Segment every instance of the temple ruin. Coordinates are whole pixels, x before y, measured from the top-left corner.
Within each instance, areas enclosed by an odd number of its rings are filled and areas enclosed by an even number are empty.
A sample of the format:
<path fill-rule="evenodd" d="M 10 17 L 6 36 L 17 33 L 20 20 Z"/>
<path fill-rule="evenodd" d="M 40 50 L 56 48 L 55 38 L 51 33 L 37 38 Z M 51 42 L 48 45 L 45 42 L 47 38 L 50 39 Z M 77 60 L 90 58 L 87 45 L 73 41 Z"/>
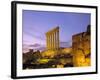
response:
<path fill-rule="evenodd" d="M 59 48 L 59 27 L 57 27 L 47 32 L 46 33 L 46 38 L 47 50 L 58 50 Z"/>

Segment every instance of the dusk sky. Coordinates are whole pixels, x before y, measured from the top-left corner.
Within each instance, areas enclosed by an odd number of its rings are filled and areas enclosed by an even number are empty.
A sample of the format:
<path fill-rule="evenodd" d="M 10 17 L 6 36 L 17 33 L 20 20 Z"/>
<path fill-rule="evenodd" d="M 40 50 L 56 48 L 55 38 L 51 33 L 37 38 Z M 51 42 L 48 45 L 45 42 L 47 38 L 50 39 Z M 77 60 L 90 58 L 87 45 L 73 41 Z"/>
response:
<path fill-rule="evenodd" d="M 72 35 L 82 32 L 86 31 L 87 25 L 91 24 L 90 23 L 91 18 L 90 20 L 91 15 L 88 13 L 79 13 L 63 12 L 53 12 L 39 11 L 27 10 L 23 10 L 22 19 L 23 23 L 22 21 L 23 26 L 22 24 L 23 28 L 23 44 L 26 44 L 31 45 L 38 44 L 45 45 L 46 43 L 46 38 L 45 33 L 50 30 L 54 28 L 55 27 L 59 26 L 60 42 L 64 42 L 69 43 L 72 41 Z"/>

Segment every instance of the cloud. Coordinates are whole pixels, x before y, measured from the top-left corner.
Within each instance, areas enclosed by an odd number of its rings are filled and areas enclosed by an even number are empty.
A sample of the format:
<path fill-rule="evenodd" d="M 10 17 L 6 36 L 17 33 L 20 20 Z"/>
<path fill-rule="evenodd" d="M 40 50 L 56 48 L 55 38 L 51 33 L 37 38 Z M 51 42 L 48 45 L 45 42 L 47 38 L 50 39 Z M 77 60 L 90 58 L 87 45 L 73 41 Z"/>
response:
<path fill-rule="evenodd" d="M 70 41 L 68 42 L 60 42 L 60 47 L 71 47 L 72 46 L 72 42 Z"/>
<path fill-rule="evenodd" d="M 28 52 L 30 48 L 31 49 L 38 50 L 42 51 L 46 49 L 46 46 L 36 43 L 34 44 L 30 44 L 32 45 L 27 44 L 23 44 L 23 53 Z"/>
<path fill-rule="evenodd" d="M 42 46 L 40 44 L 36 43 L 32 45 L 29 45 L 29 47 L 37 47 Z"/>

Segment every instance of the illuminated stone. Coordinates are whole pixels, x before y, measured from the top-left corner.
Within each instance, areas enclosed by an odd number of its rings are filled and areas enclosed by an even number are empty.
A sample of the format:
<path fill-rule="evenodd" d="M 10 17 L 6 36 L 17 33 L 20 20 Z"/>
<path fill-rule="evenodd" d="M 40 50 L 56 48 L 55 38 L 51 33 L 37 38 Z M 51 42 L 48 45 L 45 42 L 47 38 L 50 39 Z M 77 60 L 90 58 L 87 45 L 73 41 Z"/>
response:
<path fill-rule="evenodd" d="M 72 53 L 73 53 L 73 64 L 74 64 L 74 66 L 88 66 L 91 65 L 91 57 L 90 56 L 91 55 L 91 37 L 90 38 L 91 34 L 90 34 L 90 29 L 89 29 L 90 27 L 88 27 L 88 30 L 86 30 L 86 32 L 79 33 L 72 36 Z M 89 57 L 88 58 L 86 58 L 86 55 L 89 55 Z M 90 54 L 90 55 L 89 54 Z"/>
<path fill-rule="evenodd" d="M 46 40 L 47 46 L 47 50 L 52 50 L 59 49 L 59 27 L 57 27 L 51 30 L 46 33 Z"/>

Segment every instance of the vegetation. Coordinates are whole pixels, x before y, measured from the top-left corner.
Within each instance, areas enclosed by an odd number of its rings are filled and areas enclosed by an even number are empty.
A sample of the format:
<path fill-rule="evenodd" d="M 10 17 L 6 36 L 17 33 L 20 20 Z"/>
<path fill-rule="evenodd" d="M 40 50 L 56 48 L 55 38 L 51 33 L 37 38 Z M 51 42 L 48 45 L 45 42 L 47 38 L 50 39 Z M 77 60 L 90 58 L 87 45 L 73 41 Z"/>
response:
<path fill-rule="evenodd" d="M 40 51 L 37 51 L 35 52 L 31 50 L 28 52 L 23 54 L 23 69 L 37 69 L 46 68 L 50 68 L 65 67 L 72 67 L 73 66 L 72 63 L 73 65 L 72 60 L 72 55 L 69 54 L 71 53 L 66 54 L 62 53 L 60 53 L 54 56 L 53 58 L 43 57 Z"/>

